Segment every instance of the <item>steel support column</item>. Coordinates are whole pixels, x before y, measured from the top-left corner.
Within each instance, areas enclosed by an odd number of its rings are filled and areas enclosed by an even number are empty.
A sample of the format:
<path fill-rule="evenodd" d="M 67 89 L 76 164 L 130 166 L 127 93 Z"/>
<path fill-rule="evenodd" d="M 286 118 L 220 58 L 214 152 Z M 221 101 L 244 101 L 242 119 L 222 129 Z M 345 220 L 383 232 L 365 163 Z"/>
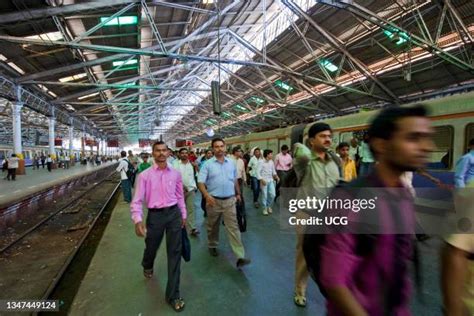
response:
<path fill-rule="evenodd" d="M 24 159 L 24 157 L 22 157 L 22 142 L 21 121 L 21 113 L 23 105 L 20 101 L 13 103 L 12 109 L 13 127 L 13 137 L 14 153 L 21 158 Z"/>
<path fill-rule="evenodd" d="M 51 116 L 48 118 L 49 122 L 49 154 L 50 154 L 52 159 L 55 159 L 56 156 L 55 151 L 55 121 L 56 121 L 54 116 Z"/>
<path fill-rule="evenodd" d="M 71 117 L 70 121 L 69 132 L 69 155 L 71 155 L 73 150 L 73 139 L 74 133 L 73 120 Z"/>

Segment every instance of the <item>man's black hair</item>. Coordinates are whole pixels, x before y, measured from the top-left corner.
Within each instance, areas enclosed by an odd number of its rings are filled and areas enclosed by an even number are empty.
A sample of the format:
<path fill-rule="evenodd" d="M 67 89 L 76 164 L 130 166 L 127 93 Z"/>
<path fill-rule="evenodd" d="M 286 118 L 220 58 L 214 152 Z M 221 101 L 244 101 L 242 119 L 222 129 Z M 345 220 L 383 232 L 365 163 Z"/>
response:
<path fill-rule="evenodd" d="M 127 156 L 127 152 L 125 151 L 121 151 L 120 155 L 121 153 L 121 157 L 126 157 Z"/>
<path fill-rule="evenodd" d="M 265 158 L 271 153 L 272 153 L 274 152 L 270 149 L 265 149 L 263 152 L 263 157 Z"/>
<path fill-rule="evenodd" d="M 213 139 L 212 139 L 211 143 L 211 147 L 213 147 L 214 143 L 220 141 L 224 143 L 225 145 L 225 141 L 221 138 L 215 138 Z"/>
<path fill-rule="evenodd" d="M 321 132 L 326 131 L 328 130 L 332 132 L 331 126 L 327 124 L 322 122 L 318 122 L 318 123 L 313 124 L 310 128 L 308 132 L 308 137 L 311 138 L 312 138 L 317 134 Z"/>
<path fill-rule="evenodd" d="M 380 138 L 385 140 L 389 140 L 398 127 L 397 122 L 401 119 L 408 117 L 427 117 L 428 112 L 424 104 L 416 104 L 409 107 L 400 107 L 396 106 L 387 108 L 381 111 L 372 121 L 368 131 L 368 140 L 371 151 L 375 155 L 374 149 L 370 143 L 372 139 L 376 138 Z"/>
<path fill-rule="evenodd" d="M 345 142 L 341 142 L 337 147 L 338 150 L 342 149 L 344 147 L 350 147 L 349 143 Z"/>
<path fill-rule="evenodd" d="M 286 144 L 281 146 L 281 151 L 288 150 L 289 150 L 289 148 Z"/>
<path fill-rule="evenodd" d="M 166 146 L 165 142 L 161 141 L 157 141 L 155 142 L 154 142 L 152 147 L 152 151 L 154 151 L 155 146 L 161 145 L 165 145 Z"/>
<path fill-rule="evenodd" d="M 242 150 L 240 146 L 237 146 L 232 149 L 232 154 L 236 154 L 235 153 Z"/>
<path fill-rule="evenodd" d="M 188 151 L 189 152 L 187 148 L 182 148 L 179 150 L 179 154 L 183 153 L 181 152 L 184 151 Z"/>
<path fill-rule="evenodd" d="M 469 142 L 469 146 L 474 146 L 474 138 L 472 138 Z"/>

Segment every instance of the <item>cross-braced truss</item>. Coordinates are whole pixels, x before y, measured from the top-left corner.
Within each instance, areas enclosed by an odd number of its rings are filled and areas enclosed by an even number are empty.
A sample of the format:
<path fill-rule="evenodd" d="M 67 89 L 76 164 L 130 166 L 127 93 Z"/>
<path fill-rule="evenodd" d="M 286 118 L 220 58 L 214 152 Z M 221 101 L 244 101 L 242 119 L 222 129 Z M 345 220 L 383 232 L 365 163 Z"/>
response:
<path fill-rule="evenodd" d="M 474 2 L 466 0 L 356 0 L 352 1 L 328 0 L 216 0 L 212 1 L 106 0 L 84 2 L 71 0 L 30 2 L 10 0 L 1 3 L 0 26 L 0 63 L 3 82 L 2 93 L 12 101 L 25 103 L 32 117 L 54 114 L 60 123 L 67 124 L 72 120 L 78 129 L 105 138 L 117 138 L 132 144 L 139 138 L 158 138 L 161 134 L 167 142 L 181 137 L 198 141 L 206 139 L 205 130 L 212 127 L 223 137 L 350 113 L 360 108 L 404 103 L 434 92 L 471 89 L 473 76 Z M 220 81 L 222 114 L 213 115 L 210 88 L 214 80 Z M 3 124 L 9 116 L 8 106 L 3 106 L 1 136 L 12 134 L 10 124 Z M 33 98 L 20 100 L 23 95 Z"/>

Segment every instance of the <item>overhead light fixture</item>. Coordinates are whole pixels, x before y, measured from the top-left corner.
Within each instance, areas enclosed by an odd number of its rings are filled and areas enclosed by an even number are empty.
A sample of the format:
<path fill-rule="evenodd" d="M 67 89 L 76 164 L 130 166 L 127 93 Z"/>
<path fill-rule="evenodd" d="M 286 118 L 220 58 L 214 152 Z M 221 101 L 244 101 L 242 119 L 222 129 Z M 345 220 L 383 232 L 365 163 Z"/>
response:
<path fill-rule="evenodd" d="M 113 64 L 114 67 L 126 65 L 135 65 L 139 62 L 138 61 L 137 59 L 129 59 L 131 60 L 119 61 L 114 61 Z"/>
<path fill-rule="evenodd" d="M 288 92 L 290 92 L 295 89 L 294 88 L 285 82 L 283 82 L 283 81 L 279 79 L 274 82 L 274 85 Z"/>
<path fill-rule="evenodd" d="M 409 36 L 407 33 L 403 32 L 400 31 L 394 28 L 395 29 L 389 30 L 384 30 L 383 33 L 394 43 L 398 46 L 401 45 L 405 43 L 409 40 Z"/>
<path fill-rule="evenodd" d="M 261 98 L 256 96 L 253 96 L 248 99 L 249 102 L 253 102 L 258 104 L 262 104 L 266 101 L 265 100 Z"/>
<path fill-rule="evenodd" d="M 136 16 L 120 16 L 122 17 L 117 17 L 112 19 L 106 23 L 105 22 L 105 26 L 115 26 L 130 25 L 134 25 L 138 24 L 138 17 Z M 101 17 L 99 22 L 103 23 L 108 19 L 111 17 Z"/>
<path fill-rule="evenodd" d="M 214 2 L 214 0 L 202 0 L 202 4 L 206 5 L 210 4 L 213 4 Z"/>
<path fill-rule="evenodd" d="M 319 64 L 325 68 L 327 70 L 331 72 L 336 72 L 338 69 L 339 68 L 330 61 L 326 59 L 321 59 L 319 62 Z"/>
<path fill-rule="evenodd" d="M 65 83 L 63 82 L 68 82 L 78 80 L 87 76 L 87 74 L 85 73 L 82 73 L 78 74 L 66 77 L 60 78 L 59 81 Z"/>
<path fill-rule="evenodd" d="M 206 135 L 209 137 L 213 137 L 215 134 L 214 130 L 212 128 L 208 128 L 207 130 L 206 128 Z"/>
<path fill-rule="evenodd" d="M 233 106 L 233 109 L 240 112 L 249 112 L 251 111 L 247 108 L 239 104 L 237 104 Z"/>
<path fill-rule="evenodd" d="M 99 94 L 99 92 L 95 92 L 95 93 L 90 94 L 79 97 L 78 96 L 78 100 L 81 100 L 95 96 Z"/>
<path fill-rule="evenodd" d="M 223 112 L 221 113 L 222 117 L 223 117 L 227 119 L 231 117 L 232 115 L 228 112 Z"/>
<path fill-rule="evenodd" d="M 208 119 L 204 122 L 205 124 L 210 126 L 214 125 L 218 123 L 217 120 L 210 118 Z"/>
<path fill-rule="evenodd" d="M 127 86 L 134 86 L 136 83 L 136 81 L 132 81 L 134 82 L 125 83 L 122 85 Z"/>

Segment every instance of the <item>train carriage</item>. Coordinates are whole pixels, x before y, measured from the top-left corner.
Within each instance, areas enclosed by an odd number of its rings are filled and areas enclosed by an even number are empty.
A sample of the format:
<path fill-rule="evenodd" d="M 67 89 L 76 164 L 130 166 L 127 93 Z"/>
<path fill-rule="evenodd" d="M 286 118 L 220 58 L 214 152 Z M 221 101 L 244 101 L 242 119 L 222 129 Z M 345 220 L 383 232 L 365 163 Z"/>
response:
<path fill-rule="evenodd" d="M 454 95 L 420 102 L 428 107 L 430 119 L 435 130 L 434 142 L 437 149 L 431 154 L 431 159 L 427 169 L 446 183 L 452 183 L 455 163 L 465 152 L 470 139 L 474 138 L 474 92 L 462 94 Z M 227 138 L 226 142 L 229 153 L 231 148 L 238 145 L 247 150 L 255 147 L 272 149 L 276 153 L 283 144 L 290 146 L 297 142 L 305 142 L 309 128 L 313 123 L 291 126 L 258 133 L 253 133 Z M 333 128 L 333 145 L 334 149 L 340 142 L 348 142 L 354 136 L 358 138 L 366 131 L 373 117 L 377 114 L 379 110 L 372 110 L 323 120 Z M 416 186 L 430 186 L 430 184 L 416 176 L 414 182 Z M 198 148 L 210 148 L 210 141 L 194 145 Z"/>

